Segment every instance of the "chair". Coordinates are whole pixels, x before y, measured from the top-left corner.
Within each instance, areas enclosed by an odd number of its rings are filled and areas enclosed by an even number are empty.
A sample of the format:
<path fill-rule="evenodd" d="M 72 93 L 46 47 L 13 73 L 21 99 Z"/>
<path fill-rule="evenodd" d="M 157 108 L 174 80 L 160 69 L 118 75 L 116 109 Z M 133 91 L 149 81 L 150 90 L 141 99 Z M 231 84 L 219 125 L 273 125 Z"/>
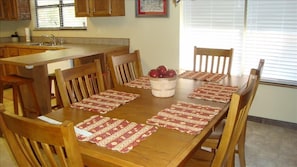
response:
<path fill-rule="evenodd" d="M 41 166 L 81 167 L 83 167 L 83 163 L 79 148 L 78 142 L 74 131 L 74 127 L 73 123 L 68 121 L 64 121 L 61 125 L 55 125 L 40 121 L 41 120 L 31 119 L 6 112 L 3 109 L 0 113 L 0 126 L 11 150 L 19 166 L 32 166 L 36 167 Z"/>
<path fill-rule="evenodd" d="M 248 86 L 246 88 L 242 89 L 237 92 L 232 94 L 230 105 L 222 135 L 221 139 L 216 152 L 208 152 L 201 149 L 200 148 L 186 164 L 187 167 L 198 166 L 208 166 L 215 167 L 230 166 L 234 166 L 234 152 L 238 142 L 245 127 L 248 114 L 252 101 L 254 92 L 256 88 L 259 78 L 251 73 Z M 203 154 L 213 154 L 207 161 Z"/>
<path fill-rule="evenodd" d="M 56 69 L 55 72 L 57 83 L 62 101 L 62 103 L 64 107 L 69 106 L 73 103 L 80 101 L 85 98 L 87 98 L 91 96 L 92 95 L 97 94 L 105 90 L 103 78 L 101 68 L 100 60 L 98 59 L 91 63 L 85 64 L 68 69 L 63 70 L 59 69 Z"/>
<path fill-rule="evenodd" d="M 33 80 L 29 78 L 22 77 L 14 74 L 10 74 L 12 75 L 0 76 L 0 103 L 3 103 L 4 89 L 6 85 L 11 86 L 13 91 L 13 99 L 14 109 L 14 113 L 18 115 L 19 113 L 19 103 L 18 101 L 20 100 L 21 109 L 22 109 L 23 116 L 28 117 L 35 117 L 40 115 L 40 109 L 35 92 L 33 86 Z M 31 94 L 33 105 L 35 105 L 30 108 L 25 108 L 24 101 L 22 96 L 21 87 L 23 86 L 27 86 L 26 92 L 24 93 L 28 93 Z"/>
<path fill-rule="evenodd" d="M 140 77 L 143 76 L 142 67 L 141 63 L 139 50 L 137 50 L 132 53 L 120 55 L 112 55 L 108 57 L 108 62 L 109 68 L 110 66 L 112 80 L 115 87 L 122 84 L 127 83 Z"/>
<path fill-rule="evenodd" d="M 57 109 L 62 108 L 62 102 L 58 88 L 57 82 L 56 79 L 55 73 L 52 73 L 48 75 L 50 90 L 51 99 L 54 99 L 55 97 L 56 103 L 56 104 L 51 106 L 52 109 Z M 52 89 L 54 86 L 54 92 L 53 94 Z"/>
<path fill-rule="evenodd" d="M 233 54 L 233 48 L 229 49 L 230 50 L 224 49 L 202 48 L 199 48 L 195 46 L 194 49 L 194 58 L 193 71 L 206 72 L 223 74 L 227 74 L 230 75 L 231 71 L 232 60 Z"/>
<path fill-rule="evenodd" d="M 217 126 L 210 136 L 205 141 L 202 145 L 204 147 L 210 148 L 214 150 L 215 151 L 218 147 L 223 130 L 225 123 L 226 120 L 222 120 Z M 241 167 L 245 167 L 246 166 L 245 155 L 245 147 L 246 129 L 246 125 L 243 130 L 243 132 L 239 140 L 237 148 L 235 151 L 239 155 L 240 165 Z M 252 76 L 256 76 L 258 78 L 255 87 L 255 89 L 252 96 L 252 103 L 253 101 L 255 96 L 258 88 L 259 83 L 262 73 L 265 61 L 264 59 L 260 59 L 257 69 L 252 69 L 250 73 L 250 77 Z M 249 85 L 251 81 L 251 78 L 249 78 L 248 82 L 247 84 Z"/>

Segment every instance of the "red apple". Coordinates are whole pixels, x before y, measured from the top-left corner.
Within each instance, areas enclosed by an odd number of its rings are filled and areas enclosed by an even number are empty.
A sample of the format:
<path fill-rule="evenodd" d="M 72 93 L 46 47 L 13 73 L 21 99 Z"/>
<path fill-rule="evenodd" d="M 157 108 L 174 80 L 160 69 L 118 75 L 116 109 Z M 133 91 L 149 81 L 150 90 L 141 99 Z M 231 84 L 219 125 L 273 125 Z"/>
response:
<path fill-rule="evenodd" d="M 154 69 L 153 69 L 149 71 L 149 76 L 154 78 L 158 78 L 159 77 L 159 73 L 158 70 Z"/>
<path fill-rule="evenodd" d="M 176 76 L 176 71 L 172 69 L 169 69 L 169 71 L 168 69 L 166 73 L 167 77 L 171 78 Z"/>
<path fill-rule="evenodd" d="M 158 78 L 166 78 L 166 72 L 165 74 L 159 73 Z"/>
<path fill-rule="evenodd" d="M 165 75 L 167 71 L 167 68 L 163 65 L 161 65 L 157 67 L 158 72 L 161 74 Z"/>

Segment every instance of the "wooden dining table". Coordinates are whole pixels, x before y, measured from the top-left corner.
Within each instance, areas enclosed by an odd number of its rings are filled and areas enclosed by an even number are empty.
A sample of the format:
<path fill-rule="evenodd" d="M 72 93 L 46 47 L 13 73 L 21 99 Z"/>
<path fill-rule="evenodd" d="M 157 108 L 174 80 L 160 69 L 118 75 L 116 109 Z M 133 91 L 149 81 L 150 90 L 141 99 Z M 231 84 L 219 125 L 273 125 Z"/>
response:
<path fill-rule="evenodd" d="M 227 115 L 229 103 L 224 103 L 198 99 L 189 98 L 188 95 L 196 88 L 204 84 L 204 82 L 188 79 L 178 78 L 175 94 L 173 97 L 164 98 L 154 97 L 149 89 L 134 88 L 125 86 L 114 88 L 114 90 L 139 94 L 140 96 L 134 100 L 115 109 L 105 114 L 100 114 L 93 112 L 76 109 L 70 107 L 62 108 L 47 114 L 46 116 L 59 121 L 69 120 L 77 124 L 94 115 L 101 115 L 105 117 L 109 117 L 128 120 L 128 121 L 145 124 L 148 119 L 156 115 L 160 111 L 179 101 L 187 102 L 206 105 L 217 107 L 221 107 L 222 109 L 203 129 L 199 134 L 194 135 L 167 128 L 158 127 L 158 130 L 141 142 L 130 151 L 126 153 L 122 153 L 108 149 L 86 141 L 79 141 L 80 150 L 82 154 L 84 162 L 87 166 L 102 166 L 106 167 L 111 166 L 124 166 L 131 167 L 135 166 L 156 167 L 170 167 L 183 166 L 195 151 L 209 135 L 216 124 Z M 226 85 L 230 85 L 242 87 L 246 81 L 246 77 L 225 77 L 220 83 Z"/>

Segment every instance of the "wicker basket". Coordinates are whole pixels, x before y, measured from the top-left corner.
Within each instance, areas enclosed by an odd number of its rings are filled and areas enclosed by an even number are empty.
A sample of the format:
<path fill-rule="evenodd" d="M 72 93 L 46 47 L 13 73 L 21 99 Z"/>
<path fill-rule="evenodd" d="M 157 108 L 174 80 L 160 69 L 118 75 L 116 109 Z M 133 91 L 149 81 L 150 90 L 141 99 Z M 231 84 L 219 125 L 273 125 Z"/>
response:
<path fill-rule="evenodd" d="M 174 96 L 175 92 L 176 83 L 177 79 L 177 77 L 173 77 L 175 78 L 150 78 L 150 80 L 152 91 L 152 95 L 156 97 L 169 97 Z"/>

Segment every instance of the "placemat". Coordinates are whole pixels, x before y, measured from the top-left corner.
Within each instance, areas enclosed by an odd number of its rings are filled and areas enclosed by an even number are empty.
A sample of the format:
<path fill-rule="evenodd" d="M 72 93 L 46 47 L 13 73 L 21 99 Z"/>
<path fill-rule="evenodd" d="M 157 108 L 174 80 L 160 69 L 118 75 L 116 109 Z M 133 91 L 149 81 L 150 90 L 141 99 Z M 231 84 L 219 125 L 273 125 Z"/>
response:
<path fill-rule="evenodd" d="M 95 115 L 76 125 L 77 128 L 87 131 L 93 134 L 87 137 L 82 135 L 78 135 L 78 140 L 83 141 L 87 141 L 95 144 L 99 146 L 103 147 L 123 153 L 126 153 L 133 149 L 133 147 L 137 145 L 147 137 L 153 133 L 157 131 L 157 127 L 144 124 L 134 123 L 136 122 L 130 122 L 126 120 L 113 118 L 105 117 L 99 115 Z"/>
<path fill-rule="evenodd" d="M 154 125 L 161 127 L 166 127 L 164 128 L 179 130 L 177 131 L 183 132 L 194 135 L 199 134 L 212 118 L 216 115 L 221 111 L 221 107 L 214 107 L 198 104 L 183 102 L 178 102 L 177 104 L 173 104 L 168 108 L 166 108 L 161 111 L 155 116 L 154 116 L 146 121 L 147 124 Z"/>
<path fill-rule="evenodd" d="M 88 98 L 82 100 L 82 101 L 74 103 L 70 106 L 73 108 L 76 108 L 89 111 L 96 112 L 103 114 L 107 113 L 107 112 L 112 110 L 119 106 L 129 102 L 135 99 L 141 95 L 138 94 L 130 93 L 112 90 L 107 90 L 103 92 L 98 93 L 100 94 L 93 95 Z"/>
<path fill-rule="evenodd" d="M 228 86 L 217 84 L 207 83 L 209 84 L 204 84 L 204 85 L 195 89 L 188 97 L 191 98 L 201 99 L 218 102 L 226 103 L 230 101 L 232 93 L 237 91 L 239 87 L 235 86 Z"/>
<path fill-rule="evenodd" d="M 206 72 L 202 72 L 190 71 L 186 71 L 179 75 L 180 78 L 191 79 L 202 81 L 214 82 L 218 82 L 220 81 L 228 75 L 224 74 L 212 73 Z"/>
<path fill-rule="evenodd" d="M 123 84 L 130 87 L 138 88 L 147 89 L 151 89 L 150 80 L 149 82 L 149 78 L 148 76 L 145 76 L 138 78 L 130 82 Z"/>

